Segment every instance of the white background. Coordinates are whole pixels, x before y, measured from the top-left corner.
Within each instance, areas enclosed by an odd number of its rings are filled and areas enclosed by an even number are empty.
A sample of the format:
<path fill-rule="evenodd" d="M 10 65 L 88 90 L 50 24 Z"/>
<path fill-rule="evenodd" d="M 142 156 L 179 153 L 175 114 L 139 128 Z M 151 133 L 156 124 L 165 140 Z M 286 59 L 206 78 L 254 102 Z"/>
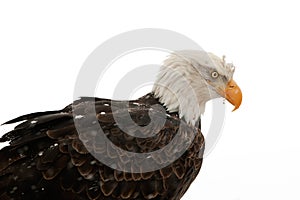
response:
<path fill-rule="evenodd" d="M 229 112 L 232 107 L 227 106 L 226 121 L 221 137 L 213 152 L 205 159 L 201 172 L 183 199 L 188 200 L 231 200 L 300 199 L 300 165 L 299 97 L 299 74 L 300 60 L 298 55 L 300 42 L 299 20 L 300 16 L 297 1 L 191 1 L 142 1 L 138 0 L 122 1 L 107 1 L 103 4 L 98 1 L 51 1 L 44 3 L 37 1 L 9 1 L 0 3 L 0 123 L 20 115 L 36 111 L 60 109 L 72 101 L 75 80 L 81 66 L 88 55 L 100 44 L 114 35 L 137 28 L 160 28 L 169 29 L 183 34 L 197 42 L 207 51 L 211 51 L 219 55 L 226 54 L 229 61 L 233 60 L 236 67 L 235 79 L 242 89 L 244 97 L 242 107 L 234 113 Z M 1 134 L 7 128 L 1 127 Z"/>

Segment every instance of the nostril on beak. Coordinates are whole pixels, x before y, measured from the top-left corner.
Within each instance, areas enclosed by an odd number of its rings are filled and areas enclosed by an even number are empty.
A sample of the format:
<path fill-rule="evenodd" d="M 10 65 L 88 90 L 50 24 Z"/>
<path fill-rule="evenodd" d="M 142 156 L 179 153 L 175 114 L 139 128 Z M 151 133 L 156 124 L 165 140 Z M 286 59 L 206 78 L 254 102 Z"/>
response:
<path fill-rule="evenodd" d="M 231 85 L 228 87 L 233 88 L 235 87 L 235 85 Z"/>

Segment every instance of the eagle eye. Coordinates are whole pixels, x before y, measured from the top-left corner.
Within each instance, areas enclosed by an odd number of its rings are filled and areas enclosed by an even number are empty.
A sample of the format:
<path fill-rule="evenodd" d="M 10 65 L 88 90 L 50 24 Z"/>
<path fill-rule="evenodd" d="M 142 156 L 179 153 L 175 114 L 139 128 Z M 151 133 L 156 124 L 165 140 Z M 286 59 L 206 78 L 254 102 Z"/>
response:
<path fill-rule="evenodd" d="M 213 78 L 217 78 L 219 76 L 218 72 L 214 71 L 211 73 L 211 75 Z"/>

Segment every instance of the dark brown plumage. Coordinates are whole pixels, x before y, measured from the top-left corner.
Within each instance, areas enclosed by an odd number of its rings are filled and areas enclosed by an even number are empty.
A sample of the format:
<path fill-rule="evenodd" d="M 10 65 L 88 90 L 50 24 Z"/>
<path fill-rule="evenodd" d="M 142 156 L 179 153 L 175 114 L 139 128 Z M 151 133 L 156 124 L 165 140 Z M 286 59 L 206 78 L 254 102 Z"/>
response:
<path fill-rule="evenodd" d="M 178 117 L 178 113 L 168 113 L 151 93 L 139 99 L 124 104 L 120 101 L 113 101 L 106 99 L 83 98 L 61 110 L 55 111 L 35 113 L 19 117 L 6 123 L 22 122 L 15 129 L 3 136 L 1 142 L 10 141 L 10 145 L 0 150 L 0 199 L 94 199 L 109 200 L 114 199 L 119 200 L 128 199 L 177 200 L 181 198 L 197 175 L 201 167 L 204 148 L 204 139 L 200 131 L 200 127 L 196 128 L 188 125 Z M 141 163 L 133 163 L 129 156 L 121 155 L 111 144 L 103 142 L 103 136 L 94 125 L 100 125 L 107 138 L 115 145 L 129 152 L 142 153 L 148 153 L 161 149 L 171 142 L 177 134 L 176 146 L 168 147 L 168 153 L 140 161 L 144 164 L 150 160 L 160 165 L 169 160 L 174 160 L 171 164 L 154 171 L 146 172 Z M 148 125 L 152 127 L 138 133 L 146 137 L 134 137 L 128 134 L 116 124 L 116 120 L 126 124 L 125 116 L 128 111 L 135 124 L 125 128 L 135 133 L 139 131 L 136 126 L 143 127 Z M 136 169 L 140 166 L 140 172 L 131 173 L 114 169 L 116 165 L 123 166 L 128 166 Z M 103 164 L 94 157 L 109 156 L 105 159 L 114 162 Z M 187 144 L 187 150 L 181 155 L 177 155 L 175 148 L 185 147 Z M 162 127 L 155 123 L 165 120 Z M 80 122 L 80 127 L 74 126 L 76 121 Z M 116 109 L 111 109 L 112 102 Z M 80 131 L 80 137 L 78 133 L 78 127 Z M 81 117 L 76 119 L 75 115 Z M 113 117 L 118 115 L 119 119 Z"/>

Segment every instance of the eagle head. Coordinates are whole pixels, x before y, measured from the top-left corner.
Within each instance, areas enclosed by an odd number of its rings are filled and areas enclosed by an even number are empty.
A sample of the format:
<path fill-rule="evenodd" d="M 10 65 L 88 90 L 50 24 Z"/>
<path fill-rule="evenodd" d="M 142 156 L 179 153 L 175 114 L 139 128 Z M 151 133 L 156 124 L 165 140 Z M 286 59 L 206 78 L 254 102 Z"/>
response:
<path fill-rule="evenodd" d="M 233 79 L 235 68 L 232 63 L 226 63 L 224 56 L 221 58 L 211 53 L 208 53 L 204 51 L 190 50 L 178 51 L 173 53 L 166 59 L 161 67 L 154 85 L 153 90 L 154 95 L 166 106 L 169 112 L 178 112 L 181 118 L 185 119 L 187 123 L 195 125 L 195 123 L 205 111 L 205 106 L 206 102 L 212 99 L 222 97 L 229 101 L 234 106 L 234 110 L 238 109 L 242 101 L 242 93 L 239 87 Z"/>

